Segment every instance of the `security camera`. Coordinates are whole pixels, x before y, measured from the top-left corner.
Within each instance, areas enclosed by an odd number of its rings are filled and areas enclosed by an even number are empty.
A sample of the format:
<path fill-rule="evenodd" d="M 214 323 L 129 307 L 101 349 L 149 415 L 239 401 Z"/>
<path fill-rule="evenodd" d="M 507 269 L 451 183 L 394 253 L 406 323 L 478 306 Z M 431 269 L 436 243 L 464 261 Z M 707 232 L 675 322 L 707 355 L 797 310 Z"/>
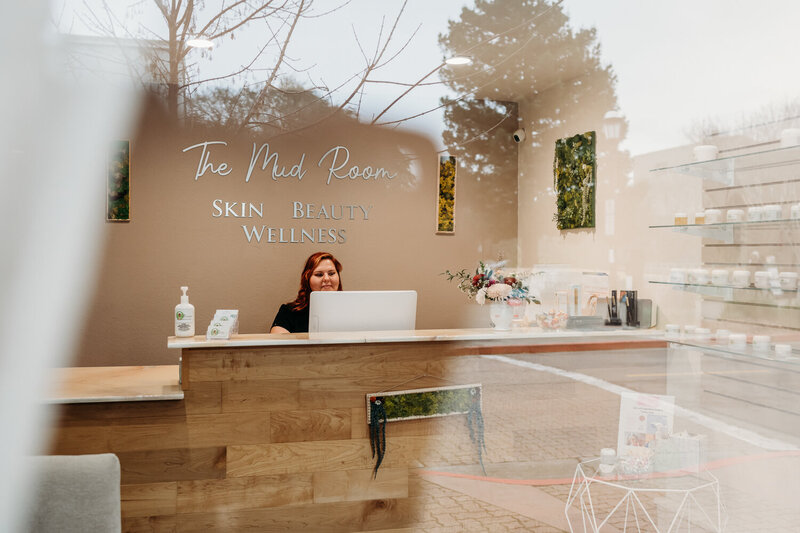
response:
<path fill-rule="evenodd" d="M 516 130 L 513 134 L 513 138 L 515 142 L 515 143 L 519 143 L 525 140 L 525 130 L 521 128 Z"/>

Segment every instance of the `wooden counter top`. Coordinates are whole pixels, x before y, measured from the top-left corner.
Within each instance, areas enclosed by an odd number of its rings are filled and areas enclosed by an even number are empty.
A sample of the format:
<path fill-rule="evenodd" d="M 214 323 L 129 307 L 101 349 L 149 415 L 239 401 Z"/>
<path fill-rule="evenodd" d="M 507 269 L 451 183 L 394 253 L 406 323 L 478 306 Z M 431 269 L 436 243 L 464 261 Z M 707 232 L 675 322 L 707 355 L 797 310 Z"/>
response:
<path fill-rule="evenodd" d="M 70 403 L 95 403 L 170 400 L 180 400 L 184 398 L 184 394 L 179 384 L 179 365 L 161 365 L 155 366 L 78 367 L 53 369 L 53 380 L 56 392 L 49 395 L 46 402 L 59 404 Z"/>
<path fill-rule="evenodd" d="M 529 344 L 559 344 L 573 342 L 589 342 L 595 338 L 599 342 L 615 340 L 654 338 L 663 339 L 658 330 L 610 328 L 601 330 L 545 330 L 535 328 L 515 328 L 509 331 L 498 331 L 490 328 L 482 329 L 440 329 L 321 333 L 273 334 L 236 334 L 229 340 L 207 340 L 205 336 L 185 337 L 187 338 L 168 337 L 168 348 L 183 349 L 229 347 L 251 347 L 293 345 L 325 345 L 332 344 L 365 343 L 425 342 L 438 341 L 485 341 L 490 342 L 523 341 Z"/>

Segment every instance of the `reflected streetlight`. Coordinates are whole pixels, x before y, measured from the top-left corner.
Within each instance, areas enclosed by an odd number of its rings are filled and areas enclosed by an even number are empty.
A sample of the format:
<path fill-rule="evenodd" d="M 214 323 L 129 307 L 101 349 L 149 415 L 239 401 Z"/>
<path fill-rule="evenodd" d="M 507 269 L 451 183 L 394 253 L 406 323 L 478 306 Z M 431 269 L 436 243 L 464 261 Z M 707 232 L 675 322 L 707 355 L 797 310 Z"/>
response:
<path fill-rule="evenodd" d="M 604 114 L 602 126 L 605 137 L 610 140 L 615 140 L 620 138 L 623 123 L 625 122 L 624 117 L 618 110 L 611 110 Z"/>

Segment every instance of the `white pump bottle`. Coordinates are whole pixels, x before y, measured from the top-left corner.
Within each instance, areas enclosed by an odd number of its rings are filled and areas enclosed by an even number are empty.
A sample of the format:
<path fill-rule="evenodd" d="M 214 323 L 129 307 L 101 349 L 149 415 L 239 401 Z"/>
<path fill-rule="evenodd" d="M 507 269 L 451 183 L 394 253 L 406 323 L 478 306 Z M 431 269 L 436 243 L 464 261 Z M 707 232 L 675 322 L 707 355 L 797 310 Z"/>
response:
<path fill-rule="evenodd" d="M 187 294 L 188 288 L 186 285 L 181 287 L 182 292 L 181 301 L 175 308 L 175 337 L 191 337 L 195 335 L 195 314 L 194 306 L 189 303 Z"/>

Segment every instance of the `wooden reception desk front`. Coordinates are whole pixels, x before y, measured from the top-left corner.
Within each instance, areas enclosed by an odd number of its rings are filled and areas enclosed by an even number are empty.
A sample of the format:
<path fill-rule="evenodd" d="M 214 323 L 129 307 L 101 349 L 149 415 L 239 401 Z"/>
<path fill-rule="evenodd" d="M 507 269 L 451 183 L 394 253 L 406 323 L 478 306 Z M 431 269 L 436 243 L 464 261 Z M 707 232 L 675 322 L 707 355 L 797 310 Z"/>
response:
<path fill-rule="evenodd" d="M 461 416 L 413 420 L 388 425 L 386 458 L 374 479 L 364 396 L 368 393 L 482 382 L 485 401 L 503 394 L 503 387 L 517 371 L 483 355 L 660 347 L 666 344 L 644 331 L 563 332 L 547 333 L 526 329 L 503 333 L 486 330 L 450 330 L 364 333 L 262 335 L 238 335 L 230 341 L 207 341 L 202 337 L 167 340 L 170 348 L 181 349 L 182 400 L 142 401 L 140 396 L 92 403 L 72 403 L 63 397 L 52 448 L 53 454 L 115 453 L 121 461 L 123 531 L 198 531 L 354 531 L 408 528 L 419 522 L 426 498 L 416 470 L 458 466 L 480 472 L 477 455 Z M 486 421 L 487 461 L 493 461 L 493 429 L 490 417 Z"/>

